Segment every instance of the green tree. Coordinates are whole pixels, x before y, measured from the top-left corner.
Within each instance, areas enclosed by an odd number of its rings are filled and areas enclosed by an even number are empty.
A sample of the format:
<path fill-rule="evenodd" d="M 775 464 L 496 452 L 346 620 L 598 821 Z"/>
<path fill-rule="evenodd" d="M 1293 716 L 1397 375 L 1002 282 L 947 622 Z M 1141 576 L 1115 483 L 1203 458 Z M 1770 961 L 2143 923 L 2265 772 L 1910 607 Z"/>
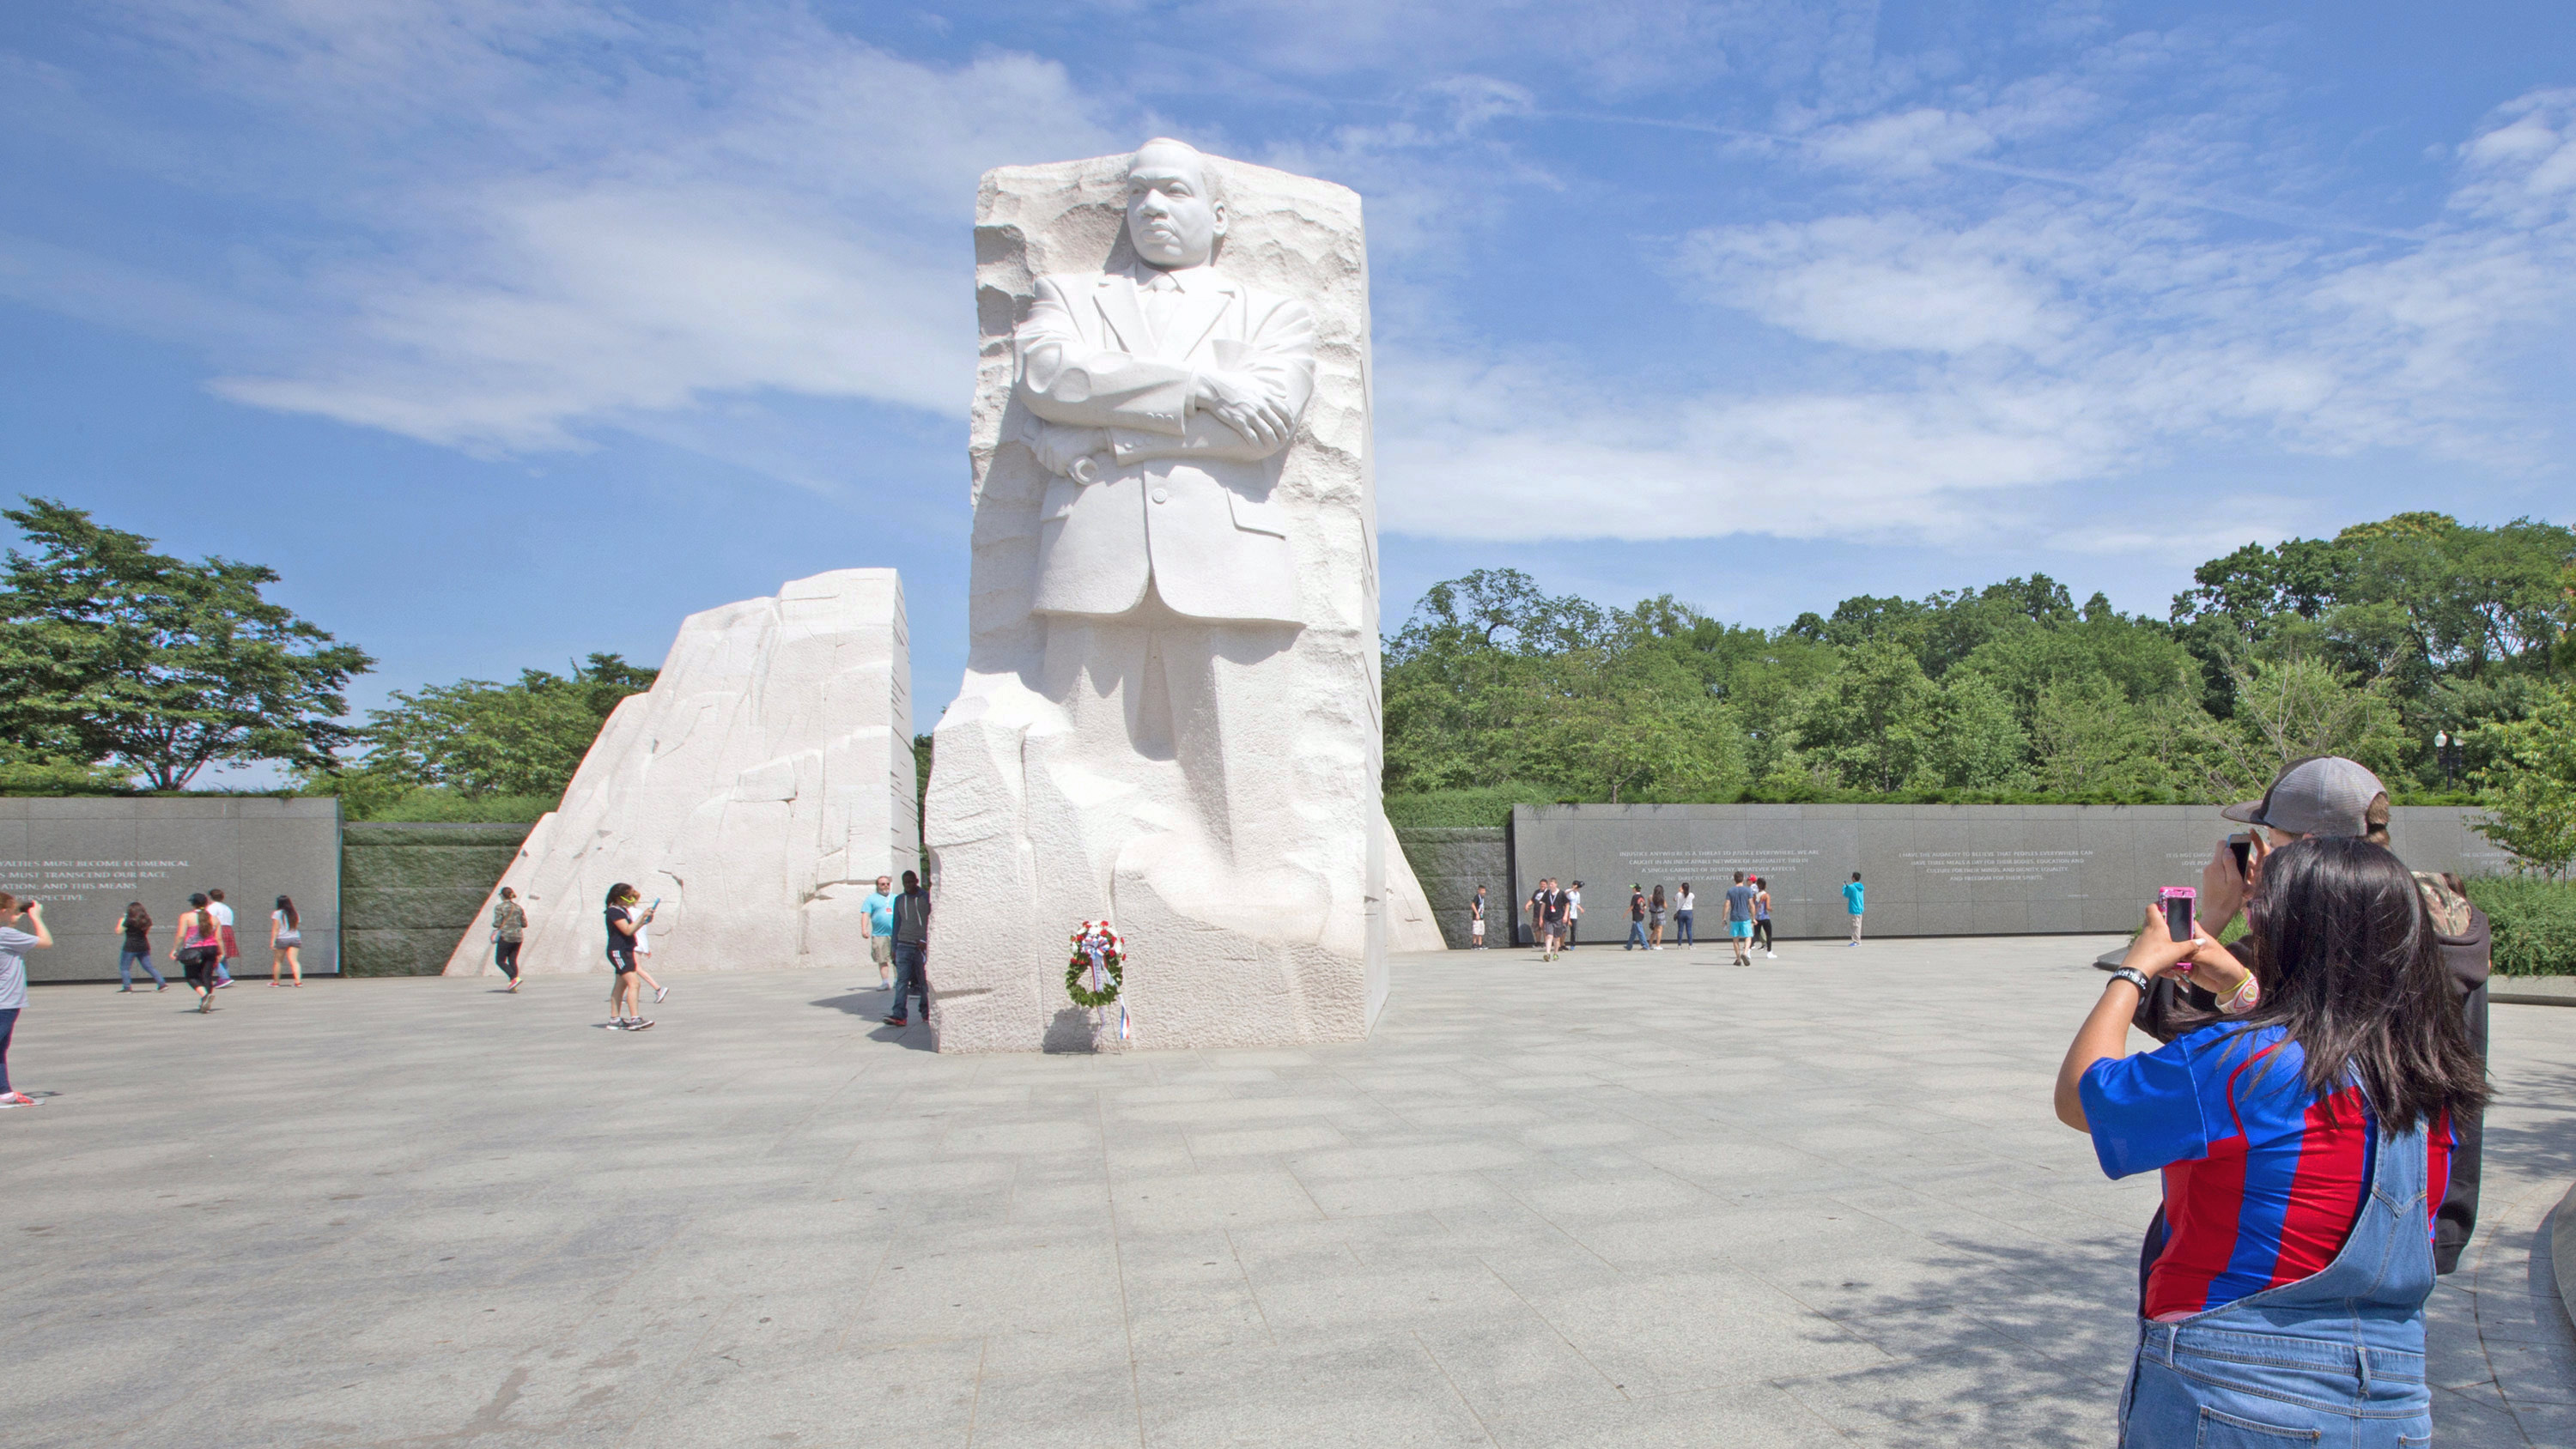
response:
<path fill-rule="evenodd" d="M 33 552 L 9 549 L 0 607 L 0 748 L 49 768 L 105 767 L 164 791 L 185 788 L 209 763 L 270 761 L 307 769 L 323 767 L 352 734 L 343 724 L 346 681 L 373 666 L 369 656 L 262 596 L 280 575 L 263 566 L 212 557 L 193 563 L 153 551 L 153 539 L 96 523 L 88 512 L 56 500 L 31 497 L 0 515 L 18 527 Z"/>
<path fill-rule="evenodd" d="M 1877 638 L 1853 648 L 1842 669 L 1810 697 L 1796 725 L 1797 746 L 1804 759 L 1845 787 L 1884 793 L 1938 782 L 1924 770 L 1940 723 L 1940 696 L 1911 649 L 1891 639 Z"/>
<path fill-rule="evenodd" d="M 2476 828 L 2515 856 L 2519 870 L 2563 879 L 2576 861 L 2576 685 L 2562 682 L 2549 690 L 2524 719 L 2485 726 L 2478 733 L 2495 760 L 2480 776 L 2492 792 L 2491 815 Z"/>
<path fill-rule="evenodd" d="M 361 736 L 367 749 L 355 779 L 343 782 L 343 789 L 452 789 L 463 795 L 560 795 L 618 702 L 650 688 L 657 672 L 631 665 L 616 653 L 596 653 L 564 675 L 527 669 L 513 685 L 473 679 L 391 695 L 388 706 L 371 711 Z"/>

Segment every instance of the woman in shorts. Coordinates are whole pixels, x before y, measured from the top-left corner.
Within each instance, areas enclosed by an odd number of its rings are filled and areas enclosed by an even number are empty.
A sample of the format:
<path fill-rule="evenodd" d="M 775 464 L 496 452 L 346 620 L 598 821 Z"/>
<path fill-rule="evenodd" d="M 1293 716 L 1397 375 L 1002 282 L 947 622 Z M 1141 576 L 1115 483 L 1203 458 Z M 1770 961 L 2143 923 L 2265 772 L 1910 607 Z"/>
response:
<path fill-rule="evenodd" d="M 2250 906 L 2244 961 L 2196 926 L 2177 944 L 2155 908 L 2065 1055 L 2054 1096 L 2058 1118 L 2089 1135 L 2107 1176 L 2161 1170 L 2167 1233 L 2145 1268 L 2136 1352 L 2120 1406 L 2120 1443 L 2137 1449 L 2216 1444 L 2410 1445 L 2432 1442 L 2423 1306 L 2435 1283 L 2433 1232 L 2457 1140 L 2451 1124 L 2481 1108 L 2488 1089 L 2417 881 L 2386 849 L 2355 837 L 2308 837 L 2269 855 Z M 2130 1022 L 2154 977 L 2182 973 L 2220 999 L 2223 1018 L 2148 1054 L 2127 1055 Z"/>
<path fill-rule="evenodd" d="M 1754 908 L 1754 939 L 1767 958 L 1777 959 L 1773 943 L 1771 910 L 1772 902 L 1765 878 L 1754 876 L 1750 883 L 1755 887 Z"/>
<path fill-rule="evenodd" d="M 653 909 L 636 910 L 641 895 L 629 884 L 621 882 L 611 886 L 606 897 L 607 954 L 613 971 L 610 1030 L 643 1030 L 654 1026 L 653 1021 L 640 1017 L 639 980 L 634 938 L 653 919 Z"/>
<path fill-rule="evenodd" d="M 288 984 L 297 987 L 302 985 L 300 967 L 300 915 L 290 896 L 279 895 L 272 913 L 272 987 Z M 281 971 L 291 974 L 292 980 L 288 983 L 281 983 Z"/>

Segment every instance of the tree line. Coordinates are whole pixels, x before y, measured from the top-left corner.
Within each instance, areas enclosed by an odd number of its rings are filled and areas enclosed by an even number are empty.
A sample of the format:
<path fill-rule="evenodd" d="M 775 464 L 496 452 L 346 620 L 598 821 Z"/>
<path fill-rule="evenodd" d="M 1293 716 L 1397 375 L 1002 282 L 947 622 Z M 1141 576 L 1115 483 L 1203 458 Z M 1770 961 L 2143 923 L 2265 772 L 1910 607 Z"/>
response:
<path fill-rule="evenodd" d="M 1683 802 L 1857 800 L 2172 802 L 2245 798 L 2298 756 L 2338 752 L 2368 763 L 2405 798 L 2485 803 L 2495 836 L 2536 871 L 2563 874 L 2576 854 L 2576 530 L 2526 519 L 2488 528 L 2410 512 L 2321 539 L 2250 545 L 2202 565 L 2163 618 L 2123 613 L 2041 574 L 1914 599 L 1860 595 L 1774 630 L 1724 623 L 1666 595 L 1622 609 L 1543 591 L 1517 570 L 1483 570 L 1432 587 L 1383 650 L 1385 785 L 1398 820 L 1493 812 L 1515 801 Z M 354 817 L 527 819 L 553 805 L 617 701 L 651 686 L 655 674 L 610 652 L 506 682 L 472 678 L 400 692 L 351 724 L 345 690 L 374 659 L 263 595 L 274 570 L 217 556 L 190 562 L 56 499 L 0 511 L 23 535 L 0 574 L 0 790 L 16 794 L 187 789 L 209 766 L 272 762 L 306 792 L 340 796 Z"/>
<path fill-rule="evenodd" d="M 1482 570 L 1432 587 L 1384 650 L 1385 778 L 1393 812 L 1430 821 L 1449 800 L 1481 812 L 1508 800 L 1676 802 L 1913 800 L 2162 803 L 2248 798 L 2290 760 L 2328 752 L 2362 760 L 2404 798 L 2487 802 L 2500 841 L 2540 869 L 2563 872 L 2576 843 L 2576 530 L 2526 519 L 2486 528 L 2434 513 L 2406 513 L 2322 539 L 2249 546 L 2203 564 L 2163 618 L 2118 612 L 2099 591 L 2078 605 L 2066 586 L 2042 574 L 1914 599 L 1860 595 L 1776 629 L 1726 624 L 1666 594 L 1623 609 L 1544 591 L 1518 570 Z"/>
<path fill-rule="evenodd" d="M 596 653 L 562 673 L 526 669 L 515 683 L 470 679 L 393 694 L 361 724 L 348 724 L 347 686 L 376 661 L 263 595 L 281 576 L 264 566 L 214 556 L 193 562 L 156 550 L 154 539 L 108 526 L 59 499 L 29 498 L 0 515 L 18 528 L 26 547 L 10 549 L 0 577 L 0 792 L 34 794 L 185 790 L 209 767 L 266 763 L 280 767 L 303 793 L 338 795 L 357 819 L 405 809 L 434 817 L 524 819 L 551 808 L 618 700 L 650 687 L 656 672 Z"/>

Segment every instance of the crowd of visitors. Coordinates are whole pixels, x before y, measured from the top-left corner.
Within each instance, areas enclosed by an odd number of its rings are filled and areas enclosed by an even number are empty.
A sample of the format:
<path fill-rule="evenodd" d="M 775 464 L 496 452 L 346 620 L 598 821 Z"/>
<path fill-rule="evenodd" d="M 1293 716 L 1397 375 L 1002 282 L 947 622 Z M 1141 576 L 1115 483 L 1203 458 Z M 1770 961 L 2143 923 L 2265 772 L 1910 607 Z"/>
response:
<path fill-rule="evenodd" d="M 1661 883 L 1631 882 L 1627 911 L 1630 929 L 1622 950 L 1663 951 L 1669 921 L 1675 946 L 1685 949 L 1695 946 L 1695 893 L 1691 882 L 1683 881 L 1671 892 Z M 1778 959 L 1772 928 L 1772 898 L 1766 880 L 1739 869 L 1725 893 L 1728 932 L 1736 964 L 1748 965 L 1757 946 L 1768 959 Z M 1542 878 L 1521 905 L 1541 960 L 1553 961 L 1576 944 L 1576 925 L 1581 915 L 1581 880 L 1563 886 L 1557 877 Z M 1467 908 L 1471 949 L 1486 950 L 1489 912 L 1487 887 L 1479 883 Z M 1858 941 L 1858 872 L 1846 893 L 1854 919 L 1853 940 Z"/>

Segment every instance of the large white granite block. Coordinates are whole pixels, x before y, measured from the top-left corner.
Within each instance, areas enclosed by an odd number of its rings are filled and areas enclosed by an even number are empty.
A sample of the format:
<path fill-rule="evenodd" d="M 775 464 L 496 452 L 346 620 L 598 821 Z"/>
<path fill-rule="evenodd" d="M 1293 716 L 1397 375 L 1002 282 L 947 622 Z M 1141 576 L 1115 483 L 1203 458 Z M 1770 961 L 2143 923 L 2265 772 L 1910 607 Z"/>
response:
<path fill-rule="evenodd" d="M 1367 270 L 1359 197 L 1329 183 L 1151 142 L 1134 155 L 990 171 L 981 188 L 976 230 L 981 360 L 971 434 L 975 505 L 969 662 L 961 694 L 939 723 L 926 820 L 937 885 L 928 968 L 939 1049 L 985 1051 L 1102 1045 L 1111 1019 L 1072 1006 L 1062 987 L 1067 935 L 1081 920 L 1109 916 L 1129 943 L 1124 1000 L 1140 1048 L 1295 1042 L 1361 1037 L 1384 998 L 1391 920 L 1405 945 L 1441 943 L 1382 815 Z M 1390 912 L 1390 880 L 1411 900 Z"/>
<path fill-rule="evenodd" d="M 605 971 L 604 893 L 620 880 L 663 902 L 650 933 L 654 972 L 865 963 L 860 904 L 878 876 L 912 868 L 919 855 L 906 619 L 898 572 L 880 568 L 839 570 L 788 583 L 778 594 L 693 614 L 683 624 L 652 690 L 621 702 L 586 756 L 557 810 L 540 821 L 500 883 L 518 891 L 530 914 L 520 970 L 535 974 Z M 489 902 L 453 951 L 446 975 L 490 973 Z"/>

